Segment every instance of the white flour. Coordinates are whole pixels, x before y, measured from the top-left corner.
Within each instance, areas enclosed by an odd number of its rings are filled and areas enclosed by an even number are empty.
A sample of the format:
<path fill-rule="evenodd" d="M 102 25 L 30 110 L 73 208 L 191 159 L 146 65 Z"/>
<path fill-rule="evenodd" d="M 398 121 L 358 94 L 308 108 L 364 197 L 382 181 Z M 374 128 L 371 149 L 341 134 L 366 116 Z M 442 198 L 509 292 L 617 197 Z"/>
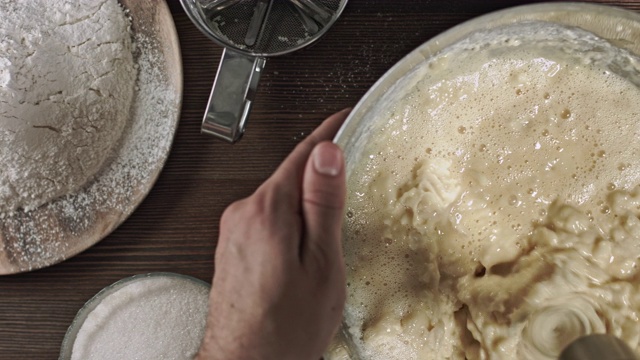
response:
<path fill-rule="evenodd" d="M 94 0 L 80 1 L 58 0 L 36 0 L 27 2 L 0 1 L 0 129 L 0 214 L 7 214 L 19 208 L 31 210 L 60 196 L 75 192 L 86 184 L 104 165 L 121 135 L 130 114 L 136 75 L 129 29 L 130 23 L 116 0 Z"/>
<path fill-rule="evenodd" d="M 55 199 L 32 211 L 17 210 L 0 219 L 0 273 L 11 273 L 36 269 L 61 261 L 84 250 L 101 239 L 128 217 L 142 200 L 159 174 L 170 149 L 180 109 L 181 95 L 181 81 L 173 67 L 180 64 L 171 51 L 175 46 L 168 43 L 170 35 L 159 35 L 152 18 L 138 16 L 139 10 L 131 12 L 134 48 L 134 59 L 138 70 L 130 121 L 126 124 L 119 142 L 114 149 L 114 155 L 87 185 L 76 192 Z"/>

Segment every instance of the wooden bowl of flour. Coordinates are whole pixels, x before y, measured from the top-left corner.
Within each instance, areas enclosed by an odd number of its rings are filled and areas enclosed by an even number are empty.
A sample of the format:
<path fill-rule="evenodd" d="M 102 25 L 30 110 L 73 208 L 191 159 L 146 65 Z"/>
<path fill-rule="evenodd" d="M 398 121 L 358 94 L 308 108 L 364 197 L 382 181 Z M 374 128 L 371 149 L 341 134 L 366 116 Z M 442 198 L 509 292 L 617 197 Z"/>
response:
<path fill-rule="evenodd" d="M 182 100 L 182 64 L 176 30 L 169 9 L 164 1 L 148 0 L 120 0 L 131 20 L 131 34 L 135 47 L 133 54 L 137 72 L 132 106 L 121 136 L 113 148 L 113 152 L 96 174 L 81 189 L 54 199 L 35 209 L 28 211 L 18 209 L 0 218 L 0 275 L 31 271 L 60 262 L 85 250 L 107 236 L 133 212 L 152 188 L 168 156 L 177 126 Z"/>

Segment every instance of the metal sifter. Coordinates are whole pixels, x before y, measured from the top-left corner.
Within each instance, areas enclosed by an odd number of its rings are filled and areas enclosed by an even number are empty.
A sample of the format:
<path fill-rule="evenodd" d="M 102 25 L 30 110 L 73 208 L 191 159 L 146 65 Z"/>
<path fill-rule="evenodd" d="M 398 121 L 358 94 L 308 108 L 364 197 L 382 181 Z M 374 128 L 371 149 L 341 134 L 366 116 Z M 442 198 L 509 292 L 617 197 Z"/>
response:
<path fill-rule="evenodd" d="M 242 136 L 261 74 L 266 62 L 267 57 L 287 54 L 311 44 L 322 36 L 335 22 L 345 7 L 347 0 L 180 0 L 185 11 L 196 27 L 212 40 L 225 47 L 202 123 L 202 131 L 233 143 Z"/>

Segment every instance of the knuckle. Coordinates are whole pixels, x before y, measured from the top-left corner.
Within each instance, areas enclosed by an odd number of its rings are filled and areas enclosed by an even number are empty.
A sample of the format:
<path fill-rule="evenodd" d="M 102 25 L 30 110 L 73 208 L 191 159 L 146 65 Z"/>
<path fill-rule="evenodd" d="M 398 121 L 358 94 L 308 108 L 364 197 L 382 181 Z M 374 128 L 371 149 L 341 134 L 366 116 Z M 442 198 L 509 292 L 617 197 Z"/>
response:
<path fill-rule="evenodd" d="M 297 150 L 299 150 L 305 152 L 311 152 L 311 151 L 320 140 L 316 134 L 312 132 L 312 133 L 308 135 L 305 139 L 296 146 Z"/>
<path fill-rule="evenodd" d="M 262 189 L 253 196 L 249 205 L 250 208 L 248 212 L 253 218 L 253 220 L 263 221 L 270 222 L 263 225 L 269 225 L 273 221 L 277 220 L 277 216 L 279 208 L 286 199 L 281 196 L 279 186 L 270 186 L 270 187 Z"/>
<path fill-rule="evenodd" d="M 264 214 L 268 213 L 270 199 L 269 198 L 268 192 L 259 190 L 250 196 L 241 200 L 234 202 L 227 207 L 221 216 L 222 222 L 231 223 L 236 223 L 239 221 L 245 220 L 256 217 L 259 217 Z"/>
<path fill-rule="evenodd" d="M 247 233 L 251 227 L 263 227 L 268 225 L 268 220 L 264 220 L 264 207 L 260 198 L 253 195 L 249 197 L 235 202 L 229 205 L 224 211 L 221 216 L 220 223 L 220 228 L 221 234 L 232 232 L 237 234 L 240 233 Z M 243 238 L 245 237 L 236 236 L 236 238 Z"/>
<path fill-rule="evenodd" d="M 283 216 L 283 211 L 284 202 L 290 200 L 282 193 L 286 191 L 283 186 L 271 186 L 262 188 L 249 197 L 231 204 L 227 208 L 223 213 L 221 219 L 221 229 L 232 229 L 243 228 L 240 231 L 253 234 L 254 237 L 258 236 L 266 240 L 279 238 L 292 229 L 291 227 L 285 228 L 279 225 L 285 222 L 292 222 Z"/>
<path fill-rule="evenodd" d="M 284 210 L 289 210 L 293 201 L 296 201 L 296 194 L 290 187 L 279 183 L 274 183 L 269 186 L 262 188 L 256 193 L 258 210 L 263 213 L 275 214 L 280 213 Z"/>
<path fill-rule="evenodd" d="M 221 223 L 221 227 L 225 227 L 236 222 L 238 217 L 242 214 L 245 200 L 239 200 L 231 204 L 223 211 L 220 222 Z"/>

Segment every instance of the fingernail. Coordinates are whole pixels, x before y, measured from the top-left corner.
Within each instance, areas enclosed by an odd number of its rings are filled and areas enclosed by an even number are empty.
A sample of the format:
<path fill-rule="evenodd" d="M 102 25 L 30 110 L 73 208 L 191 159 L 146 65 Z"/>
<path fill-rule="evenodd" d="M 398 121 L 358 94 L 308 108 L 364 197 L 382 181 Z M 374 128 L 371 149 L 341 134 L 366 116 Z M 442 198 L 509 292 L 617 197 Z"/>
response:
<path fill-rule="evenodd" d="M 337 176 L 341 172 L 343 164 L 342 154 L 338 147 L 330 143 L 322 143 L 315 147 L 312 154 L 314 168 L 319 174 L 330 176 Z"/>

